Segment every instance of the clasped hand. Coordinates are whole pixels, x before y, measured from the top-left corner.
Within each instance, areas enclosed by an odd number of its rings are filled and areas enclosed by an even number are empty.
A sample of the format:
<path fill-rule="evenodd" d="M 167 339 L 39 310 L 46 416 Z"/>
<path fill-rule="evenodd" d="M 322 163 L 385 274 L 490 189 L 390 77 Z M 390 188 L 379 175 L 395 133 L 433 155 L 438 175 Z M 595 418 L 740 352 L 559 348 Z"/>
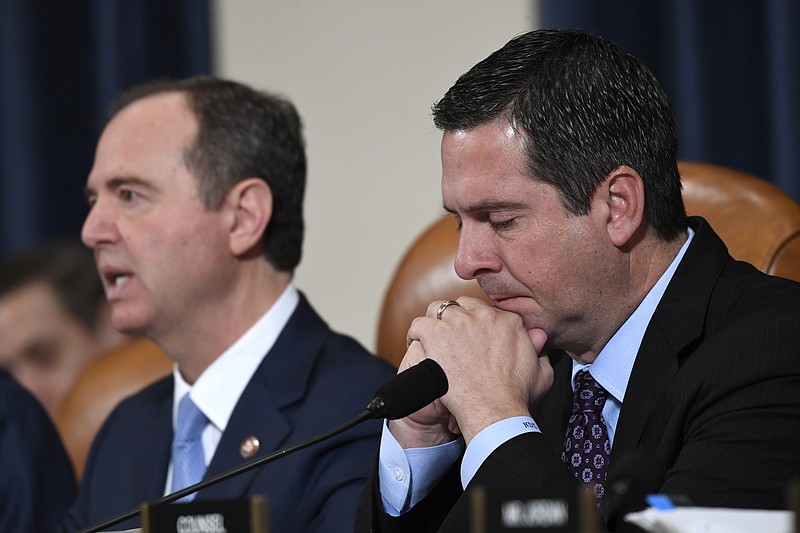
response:
<path fill-rule="evenodd" d="M 494 308 L 482 300 L 463 296 L 457 300 L 460 306 L 450 305 L 441 314 L 441 319 L 435 318 L 442 301 L 432 302 L 425 316 L 414 319 L 408 333 L 408 348 L 399 369 L 404 370 L 426 358 L 433 359 L 442 366 L 448 379 L 449 389 L 446 395 L 406 418 L 390 422 L 389 429 L 404 448 L 432 446 L 450 441 L 462 434 L 468 444 L 478 432 L 495 422 L 514 416 L 529 415 L 529 405 L 549 390 L 553 380 L 553 372 L 548 357 L 541 352 L 548 336 L 539 328 L 526 330 L 519 315 Z"/>

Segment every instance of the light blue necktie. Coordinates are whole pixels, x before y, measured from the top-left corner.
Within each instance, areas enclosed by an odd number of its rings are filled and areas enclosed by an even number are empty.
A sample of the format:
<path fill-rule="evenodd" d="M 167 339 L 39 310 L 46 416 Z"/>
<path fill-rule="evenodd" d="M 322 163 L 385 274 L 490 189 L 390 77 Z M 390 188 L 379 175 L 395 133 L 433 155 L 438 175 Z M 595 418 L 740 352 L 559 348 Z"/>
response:
<path fill-rule="evenodd" d="M 177 423 L 172 445 L 172 461 L 173 467 L 171 493 L 201 481 L 206 469 L 201 435 L 208 422 L 208 420 L 191 399 L 188 392 L 180 401 L 178 408 Z M 191 494 L 179 500 L 181 503 L 194 500 L 195 494 Z"/>

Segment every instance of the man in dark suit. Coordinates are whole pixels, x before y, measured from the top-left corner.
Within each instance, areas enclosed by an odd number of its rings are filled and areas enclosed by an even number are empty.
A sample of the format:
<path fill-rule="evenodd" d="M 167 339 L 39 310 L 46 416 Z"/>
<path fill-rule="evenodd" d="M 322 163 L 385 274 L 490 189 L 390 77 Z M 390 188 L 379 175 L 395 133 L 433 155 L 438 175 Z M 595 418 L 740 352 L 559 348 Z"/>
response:
<path fill-rule="evenodd" d="M 319 434 L 361 413 L 378 387 L 395 372 L 389 364 L 371 355 L 354 340 L 331 331 L 292 283 L 292 274 L 300 259 L 303 233 L 302 203 L 305 185 L 306 165 L 300 119 L 290 102 L 231 81 L 207 77 L 142 85 L 122 95 L 100 139 L 86 187 L 90 208 L 82 233 L 83 241 L 94 250 L 115 326 L 124 332 L 146 336 L 158 343 L 175 362 L 174 374 L 126 400 L 112 413 L 96 437 L 83 475 L 78 498 L 63 528 L 70 531 L 93 524 L 265 454 Z M 270 531 L 339 531 L 350 528 L 369 467 L 364 458 L 378 443 L 380 425 L 364 424 L 329 441 L 201 491 L 197 499 L 236 499 L 258 494 L 269 497 Z M 116 527 L 129 528 L 139 523 L 137 518 Z"/>
<path fill-rule="evenodd" d="M 4 370 L 0 369 L 0 474 L 0 531 L 11 531 L 42 532 L 55 530 L 75 496 L 75 482 L 72 468 L 60 439 L 49 417 L 36 399 Z"/>
<path fill-rule="evenodd" d="M 435 303 L 409 327 L 409 346 L 400 369 L 431 357 L 443 367 L 451 386 L 446 396 L 405 419 L 390 422 L 384 429 L 378 467 L 361 505 L 357 531 L 469 531 L 469 492 L 478 485 L 495 494 L 545 494 L 562 485 L 591 488 L 605 528 L 622 531 L 634 527 L 620 518 L 626 510 L 642 505 L 612 488 L 612 477 L 634 482 L 638 492 L 679 494 L 702 506 L 783 508 L 788 480 L 800 473 L 800 456 L 795 445 L 800 426 L 800 284 L 762 274 L 749 265 L 733 260 L 711 227 L 701 218 L 688 219 L 682 203 L 674 117 L 664 92 L 644 65 L 611 42 L 575 31 L 540 30 L 521 35 L 464 74 L 434 107 L 434 122 L 442 132 L 442 202 L 461 227 L 455 269 L 461 278 L 476 279 L 495 306 L 470 298 Z"/>

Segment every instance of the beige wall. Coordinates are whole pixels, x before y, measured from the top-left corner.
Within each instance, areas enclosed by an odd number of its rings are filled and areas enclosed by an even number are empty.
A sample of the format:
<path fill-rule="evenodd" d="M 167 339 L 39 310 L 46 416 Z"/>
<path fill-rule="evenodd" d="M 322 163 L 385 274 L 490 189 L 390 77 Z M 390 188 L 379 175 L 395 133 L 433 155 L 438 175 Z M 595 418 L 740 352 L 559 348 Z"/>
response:
<path fill-rule="evenodd" d="M 218 48 L 216 60 L 217 74 L 287 95 L 297 106 L 304 119 L 309 161 L 309 180 L 305 205 L 307 228 L 303 260 L 295 281 L 333 328 L 352 335 L 373 350 L 378 317 L 385 290 L 396 266 L 413 238 L 442 213 L 439 185 L 439 134 L 430 121 L 430 107 L 466 69 L 515 35 L 535 27 L 533 0 L 344 0 L 324 1 L 292 0 L 218 0 L 214 3 Z"/>

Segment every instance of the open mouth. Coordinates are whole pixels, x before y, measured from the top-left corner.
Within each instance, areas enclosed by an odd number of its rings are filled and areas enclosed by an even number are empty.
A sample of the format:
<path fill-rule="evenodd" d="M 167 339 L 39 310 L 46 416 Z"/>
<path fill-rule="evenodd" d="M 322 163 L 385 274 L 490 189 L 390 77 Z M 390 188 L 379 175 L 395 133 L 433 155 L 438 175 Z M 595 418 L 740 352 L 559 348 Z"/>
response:
<path fill-rule="evenodd" d="M 118 287 L 125 283 L 129 278 L 130 280 L 130 275 L 127 275 L 122 274 L 118 275 L 112 276 L 111 280 L 112 280 L 114 287 Z"/>
<path fill-rule="evenodd" d="M 105 267 L 101 269 L 103 281 L 106 288 L 107 298 L 111 299 L 118 296 L 123 287 L 133 278 L 132 273 L 113 267 Z"/>

